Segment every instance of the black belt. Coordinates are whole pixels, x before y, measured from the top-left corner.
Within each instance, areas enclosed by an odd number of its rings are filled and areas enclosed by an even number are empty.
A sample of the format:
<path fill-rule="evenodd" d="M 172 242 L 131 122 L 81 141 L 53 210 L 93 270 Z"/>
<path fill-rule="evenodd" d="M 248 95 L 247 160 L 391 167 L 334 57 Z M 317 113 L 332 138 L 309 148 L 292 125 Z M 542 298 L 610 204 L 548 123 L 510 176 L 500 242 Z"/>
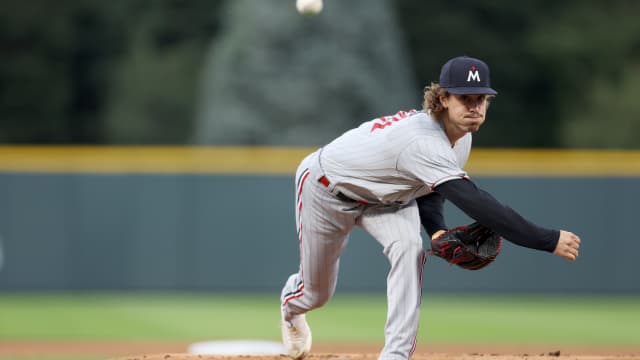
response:
<path fill-rule="evenodd" d="M 356 200 L 353 199 L 347 196 L 340 192 L 335 193 L 337 194 L 333 194 L 335 197 L 342 201 L 349 202 L 355 202 L 359 203 L 363 205 L 368 205 L 368 203 L 364 201 Z M 324 176 L 323 176 L 317 180 L 323 185 L 328 188 L 330 184 L 329 180 Z"/>

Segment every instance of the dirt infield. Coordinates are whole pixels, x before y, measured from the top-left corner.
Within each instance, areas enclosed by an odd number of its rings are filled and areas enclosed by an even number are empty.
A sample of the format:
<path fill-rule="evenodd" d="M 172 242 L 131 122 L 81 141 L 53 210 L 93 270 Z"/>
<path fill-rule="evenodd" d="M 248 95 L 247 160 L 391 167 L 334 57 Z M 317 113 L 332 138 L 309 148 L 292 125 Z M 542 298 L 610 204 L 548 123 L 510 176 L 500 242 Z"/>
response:
<path fill-rule="evenodd" d="M 540 355 L 530 355 L 526 354 L 518 355 L 502 355 L 468 354 L 457 355 L 447 354 L 421 354 L 413 356 L 412 360 L 524 360 L 547 360 L 551 359 L 570 360 L 635 360 L 639 357 L 627 356 L 610 356 L 562 355 L 556 352 Z M 285 356 L 223 356 L 172 354 L 158 354 L 156 355 L 146 355 L 113 359 L 116 360 L 284 360 L 289 358 Z M 377 354 L 312 354 L 305 358 L 305 360 L 377 360 Z"/>
<path fill-rule="evenodd" d="M 189 343 L 147 342 L 115 342 L 25 341 L 0 341 L 0 356 L 104 356 L 104 359 L 119 360 L 288 360 L 286 356 L 263 356 L 245 355 L 241 356 L 207 355 L 191 355 L 185 353 Z M 420 344 L 412 360 L 580 360 L 640 360 L 640 346 L 612 347 L 565 346 L 543 345 L 463 345 L 438 344 Z M 316 344 L 307 360 L 339 360 L 376 359 L 380 344 Z"/>

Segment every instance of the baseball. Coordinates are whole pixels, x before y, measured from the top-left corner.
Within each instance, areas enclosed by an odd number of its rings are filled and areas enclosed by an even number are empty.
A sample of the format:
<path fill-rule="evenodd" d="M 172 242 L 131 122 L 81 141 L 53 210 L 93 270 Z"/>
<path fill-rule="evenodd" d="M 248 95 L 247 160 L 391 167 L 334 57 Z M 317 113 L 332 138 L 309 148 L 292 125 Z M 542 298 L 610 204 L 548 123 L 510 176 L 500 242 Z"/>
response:
<path fill-rule="evenodd" d="M 300 14 L 307 15 L 313 15 L 317 14 L 322 11 L 323 7 L 323 0 L 296 0 L 296 6 L 297 10 Z"/>

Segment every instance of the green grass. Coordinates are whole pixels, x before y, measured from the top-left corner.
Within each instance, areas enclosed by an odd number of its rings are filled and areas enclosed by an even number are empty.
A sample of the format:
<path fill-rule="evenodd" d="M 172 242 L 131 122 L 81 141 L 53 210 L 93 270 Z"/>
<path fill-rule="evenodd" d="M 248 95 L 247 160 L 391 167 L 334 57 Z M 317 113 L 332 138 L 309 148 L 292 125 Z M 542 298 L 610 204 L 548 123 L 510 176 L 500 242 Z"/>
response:
<path fill-rule="evenodd" d="M 15 294 L 0 293 L 0 340 L 134 340 L 198 341 L 217 339 L 279 339 L 279 316 L 277 295 L 216 296 L 207 294 Z M 533 343 L 609 345 L 640 345 L 640 297 L 601 297 L 483 296 L 464 295 L 442 296 L 424 295 L 419 335 L 419 342 L 515 343 Z M 382 295 L 338 295 L 327 305 L 308 314 L 309 321 L 314 333 L 314 342 L 382 342 L 387 302 Z"/>
<path fill-rule="evenodd" d="M 432 341 L 443 341 L 452 340 L 451 334 L 458 333 L 463 326 L 465 341 L 471 343 L 547 343 L 593 345 L 603 345 L 640 344 L 640 333 L 637 328 L 640 323 L 640 298 L 602 298 L 566 297 L 562 298 L 532 297 L 503 298 L 495 297 L 467 299 L 463 297 L 455 299 L 434 299 L 432 308 L 428 299 L 422 319 L 426 326 L 423 336 Z M 429 326 L 429 318 L 433 322 L 434 326 Z"/>
<path fill-rule="evenodd" d="M 201 338 L 236 338 L 244 336 L 255 337 L 271 336 L 275 338 L 278 333 L 278 299 L 264 296 L 250 297 L 158 294 L 154 295 L 103 294 L 99 295 L 0 295 L 0 339 L 34 339 L 137 340 L 191 340 Z"/>

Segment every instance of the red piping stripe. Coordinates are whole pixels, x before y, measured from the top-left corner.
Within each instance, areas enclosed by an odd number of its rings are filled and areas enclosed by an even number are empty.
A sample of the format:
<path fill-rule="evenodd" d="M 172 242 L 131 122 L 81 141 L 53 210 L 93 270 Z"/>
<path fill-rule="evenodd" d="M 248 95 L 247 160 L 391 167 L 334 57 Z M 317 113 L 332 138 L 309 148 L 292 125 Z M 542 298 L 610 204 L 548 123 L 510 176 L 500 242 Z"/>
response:
<path fill-rule="evenodd" d="M 311 173 L 307 170 L 305 175 L 303 175 L 303 177 L 301 181 L 300 182 L 297 194 L 298 196 L 299 197 L 302 191 L 303 186 L 305 181 L 310 174 Z"/>
<path fill-rule="evenodd" d="M 284 298 L 282 306 L 284 306 L 290 301 L 297 298 L 301 297 L 303 294 L 304 284 L 304 280 L 302 264 L 302 220 L 301 216 L 302 208 L 302 201 L 300 197 L 303 189 L 304 184 L 310 173 L 307 169 L 306 172 L 303 176 L 298 187 L 297 196 L 298 204 L 298 214 L 299 224 L 298 232 L 299 240 L 300 262 L 300 274 L 302 281 L 298 287 L 297 291 Z"/>

